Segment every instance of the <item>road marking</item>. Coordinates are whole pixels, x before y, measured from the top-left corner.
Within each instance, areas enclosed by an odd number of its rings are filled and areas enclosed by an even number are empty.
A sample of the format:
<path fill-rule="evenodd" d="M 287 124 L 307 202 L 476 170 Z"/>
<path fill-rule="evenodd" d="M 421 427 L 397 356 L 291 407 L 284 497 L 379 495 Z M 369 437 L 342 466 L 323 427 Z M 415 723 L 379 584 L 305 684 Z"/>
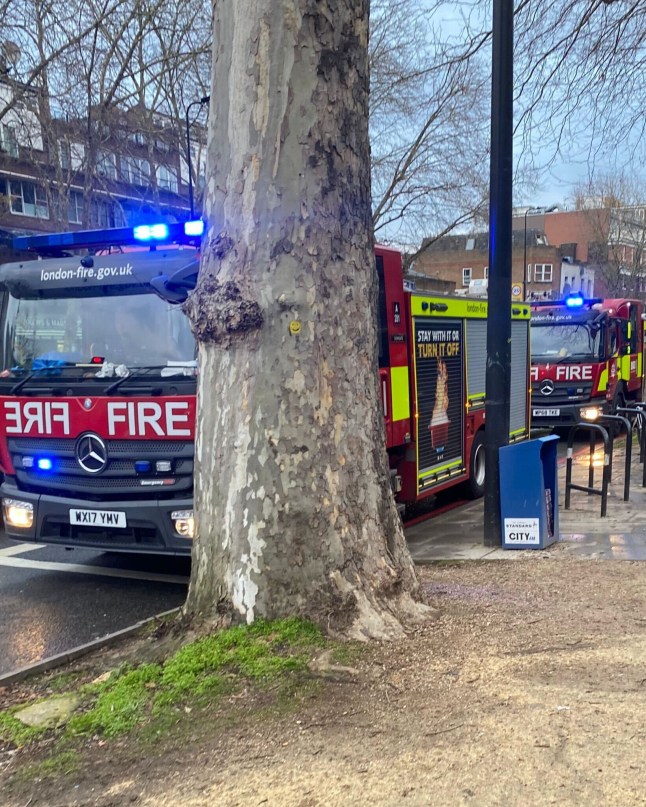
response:
<path fill-rule="evenodd" d="M 159 582 L 186 585 L 189 581 L 189 577 L 185 576 L 130 570 L 122 570 L 105 567 L 31 560 L 24 558 L 8 556 L 5 554 L 0 556 L 0 566 L 57 572 L 65 572 L 118 578 L 132 579 L 153 582 Z"/>
<path fill-rule="evenodd" d="M 39 544 L 30 544 L 22 543 L 20 544 L 14 545 L 0 549 L 0 556 L 9 556 L 18 555 L 32 551 L 45 548 L 45 545 Z"/>

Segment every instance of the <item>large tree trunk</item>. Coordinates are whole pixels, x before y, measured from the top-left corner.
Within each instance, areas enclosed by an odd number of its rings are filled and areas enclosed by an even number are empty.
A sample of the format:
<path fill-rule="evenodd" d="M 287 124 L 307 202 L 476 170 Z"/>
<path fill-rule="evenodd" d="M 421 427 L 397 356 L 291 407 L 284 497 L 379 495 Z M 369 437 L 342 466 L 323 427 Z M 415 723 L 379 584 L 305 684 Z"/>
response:
<path fill-rule="evenodd" d="M 200 348 L 199 414 L 196 453 L 196 537 L 187 612 L 207 616 L 231 607 L 246 621 L 297 614 L 311 618 L 335 632 L 357 637 L 400 635 L 402 620 L 422 613 L 415 600 L 419 588 L 390 490 L 377 376 L 376 289 L 370 203 L 368 124 L 368 0 L 256 0 L 252 2 L 215 2 L 214 56 L 206 197 L 208 226 L 198 287 L 186 305 Z"/>

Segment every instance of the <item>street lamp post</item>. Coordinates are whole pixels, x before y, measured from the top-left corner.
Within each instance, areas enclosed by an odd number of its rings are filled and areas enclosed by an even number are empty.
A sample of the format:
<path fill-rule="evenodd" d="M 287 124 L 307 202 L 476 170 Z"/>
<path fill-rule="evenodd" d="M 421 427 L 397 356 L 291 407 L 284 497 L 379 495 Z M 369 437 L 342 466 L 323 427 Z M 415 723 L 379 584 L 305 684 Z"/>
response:
<path fill-rule="evenodd" d="M 527 292 L 526 288 L 527 278 L 527 217 L 529 213 L 535 214 L 542 213 L 548 213 L 553 212 L 558 209 L 558 205 L 554 205 L 546 209 L 540 208 L 529 208 L 525 211 L 524 218 L 524 246 L 523 269 L 523 282 L 522 286 L 523 290 L 523 301 L 527 300 Z"/>
<path fill-rule="evenodd" d="M 196 101 L 192 102 L 187 106 L 185 114 L 186 122 L 186 134 L 187 156 L 189 193 L 190 213 L 191 221 L 194 217 L 194 202 L 193 191 L 192 168 L 190 137 L 190 124 L 189 115 L 190 109 L 194 106 L 202 106 L 210 102 L 210 96 L 207 95 Z"/>
<path fill-rule="evenodd" d="M 527 300 L 527 291 L 526 287 L 527 279 L 527 218 L 530 208 L 525 211 L 524 218 L 524 246 L 523 269 L 523 301 Z"/>
<path fill-rule="evenodd" d="M 485 441 L 484 546 L 498 546 L 502 545 L 502 528 L 500 499 L 499 449 L 509 443 L 511 368 L 511 293 L 512 271 L 512 195 L 513 171 L 513 0 L 492 0 L 492 71 L 489 245 L 489 259 L 487 349 L 485 416 L 486 420 Z"/>

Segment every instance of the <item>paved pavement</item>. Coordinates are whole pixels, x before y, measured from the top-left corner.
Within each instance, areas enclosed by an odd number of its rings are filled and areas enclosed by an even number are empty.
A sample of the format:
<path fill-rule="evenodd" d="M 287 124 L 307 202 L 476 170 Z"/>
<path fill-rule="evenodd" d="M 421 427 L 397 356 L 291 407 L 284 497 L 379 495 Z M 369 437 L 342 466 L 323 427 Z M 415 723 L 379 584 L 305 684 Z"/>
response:
<path fill-rule="evenodd" d="M 601 498 L 577 491 L 571 492 L 571 509 L 564 510 L 565 460 L 559 463 L 559 542 L 543 551 L 566 551 L 573 556 L 600 559 L 646 560 L 646 489 L 642 488 L 642 467 L 636 450 L 632 463 L 630 501 L 623 501 L 625 446 L 618 441 L 614 454 L 613 480 L 610 484 L 606 518 L 600 518 Z M 520 550 L 485 547 L 483 543 L 483 501 L 479 500 L 458 508 L 443 512 L 431 519 L 408 528 L 406 534 L 413 559 L 419 564 L 442 560 L 512 560 L 518 556 Z M 574 458 L 573 481 L 586 486 L 588 481 L 589 455 L 587 449 L 580 449 Z M 601 487 L 603 456 L 598 450 L 593 457 L 595 472 L 594 487 Z M 522 554 L 538 550 L 523 550 Z"/>

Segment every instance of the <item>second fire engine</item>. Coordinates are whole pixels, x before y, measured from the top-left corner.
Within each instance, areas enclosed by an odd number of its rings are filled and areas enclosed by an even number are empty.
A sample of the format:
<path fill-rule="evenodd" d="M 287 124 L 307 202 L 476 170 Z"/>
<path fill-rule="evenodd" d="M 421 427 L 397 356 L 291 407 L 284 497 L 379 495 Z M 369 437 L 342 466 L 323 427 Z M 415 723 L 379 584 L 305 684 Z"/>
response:
<path fill-rule="evenodd" d="M 531 373 L 532 395 L 532 426 L 569 426 L 582 420 L 596 420 L 604 414 L 611 414 L 630 400 L 641 400 L 644 380 L 644 306 L 641 301 L 628 299 L 587 299 L 575 294 L 560 302 L 532 303 L 531 328 L 532 362 Z"/>

